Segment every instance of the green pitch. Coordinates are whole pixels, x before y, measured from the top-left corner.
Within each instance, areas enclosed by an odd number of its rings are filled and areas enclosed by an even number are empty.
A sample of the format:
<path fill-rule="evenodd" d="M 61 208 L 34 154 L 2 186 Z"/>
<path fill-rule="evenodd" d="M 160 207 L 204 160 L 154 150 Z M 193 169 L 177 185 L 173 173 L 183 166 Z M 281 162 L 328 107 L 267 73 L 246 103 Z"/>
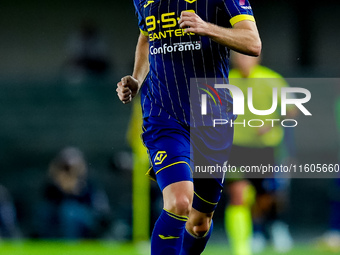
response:
<path fill-rule="evenodd" d="M 145 255 L 149 254 L 149 243 L 143 243 L 136 245 L 129 243 L 103 242 L 91 241 L 72 242 L 50 241 L 28 241 L 6 242 L 0 240 L 0 254 L 9 255 L 88 255 Z M 290 252 L 284 254 L 289 255 L 321 255 L 332 254 L 332 253 L 315 249 L 315 248 L 306 246 L 298 245 Z M 224 244 L 210 243 L 203 255 L 209 255 L 230 254 L 228 247 Z M 282 255 L 282 253 L 278 253 L 269 248 L 267 250 L 259 255 Z"/>

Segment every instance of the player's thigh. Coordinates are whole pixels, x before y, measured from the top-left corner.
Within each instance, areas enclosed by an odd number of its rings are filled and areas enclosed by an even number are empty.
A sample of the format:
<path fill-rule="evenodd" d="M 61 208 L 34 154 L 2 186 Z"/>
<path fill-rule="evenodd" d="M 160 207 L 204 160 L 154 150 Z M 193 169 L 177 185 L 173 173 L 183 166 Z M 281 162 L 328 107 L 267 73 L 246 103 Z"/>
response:
<path fill-rule="evenodd" d="M 207 178 L 195 178 L 194 181 L 194 192 L 193 203 L 192 207 L 199 212 L 207 214 L 213 213 L 215 210 L 221 197 L 222 192 L 223 188 L 223 179 Z"/>
<path fill-rule="evenodd" d="M 144 120 L 144 126 L 143 141 L 147 148 L 152 166 L 152 173 L 162 191 L 169 185 L 175 183 L 183 181 L 192 181 L 192 171 L 190 165 L 190 137 L 189 130 L 182 126 L 176 121 L 172 119 L 166 119 L 159 117 L 150 117 Z"/>
<path fill-rule="evenodd" d="M 190 131 L 190 140 L 192 145 L 193 163 L 194 161 L 193 168 L 195 170 L 194 177 L 203 178 L 222 177 L 226 173 L 223 170 L 227 161 L 228 162 L 233 140 L 233 127 L 203 127 L 191 128 Z M 197 170 L 210 170 L 208 171 L 195 171 Z"/>
<path fill-rule="evenodd" d="M 193 208 L 198 211 L 204 213 L 211 213 L 215 210 L 220 199 L 223 186 L 225 173 L 223 168 L 228 160 L 232 143 L 233 129 L 224 127 L 223 128 L 205 127 L 200 127 L 195 129 L 191 129 L 191 137 L 194 166 L 194 193 Z M 211 172 L 197 172 L 196 167 L 197 165 L 206 169 L 214 169 L 217 171 Z"/>

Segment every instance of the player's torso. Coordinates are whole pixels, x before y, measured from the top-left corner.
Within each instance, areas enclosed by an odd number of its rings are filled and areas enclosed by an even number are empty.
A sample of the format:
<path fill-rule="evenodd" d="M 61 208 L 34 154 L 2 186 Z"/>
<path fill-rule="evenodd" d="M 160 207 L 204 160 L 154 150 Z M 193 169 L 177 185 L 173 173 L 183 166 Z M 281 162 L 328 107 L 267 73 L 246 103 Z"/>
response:
<path fill-rule="evenodd" d="M 149 116 L 157 113 L 157 107 L 162 108 L 159 112 L 162 112 L 164 108 L 168 113 L 180 121 L 186 124 L 190 122 L 190 86 L 190 78 L 227 78 L 228 74 L 228 57 L 229 53 L 227 48 L 212 41 L 209 37 L 197 35 L 193 33 L 187 33 L 179 26 L 178 22 L 183 11 L 195 12 L 202 20 L 224 27 L 230 27 L 230 18 L 225 8 L 225 0 L 144 0 L 146 1 L 135 0 L 135 5 L 142 17 L 144 21 L 149 40 L 149 52 L 150 72 L 148 81 L 148 85 L 143 88 L 142 93 L 147 97 L 142 100 L 144 112 L 150 112 Z"/>
<path fill-rule="evenodd" d="M 144 18 L 148 34 L 150 46 L 149 49 L 150 57 L 151 71 L 158 73 L 163 71 L 167 72 L 169 77 L 174 71 L 176 76 L 183 72 L 187 73 L 187 79 L 194 77 L 217 76 L 216 71 L 220 71 L 220 66 L 216 66 L 221 62 L 226 61 L 227 55 L 227 50 L 223 47 L 214 42 L 207 37 L 203 37 L 190 33 L 185 33 L 184 29 L 180 28 L 178 22 L 183 11 L 195 12 L 202 20 L 225 27 L 229 25 L 229 20 L 222 8 L 223 1 L 219 0 L 147 0 L 139 2 L 139 7 Z"/>
<path fill-rule="evenodd" d="M 150 42 L 155 43 L 162 41 L 163 43 L 168 42 L 180 42 L 185 40 L 187 41 L 192 38 L 199 38 L 193 36 L 193 33 L 189 34 L 184 32 L 184 29 L 179 28 L 178 22 L 183 11 L 187 11 L 196 13 L 199 16 L 205 21 L 216 24 L 227 26 L 229 20 L 226 16 L 222 17 L 223 13 L 221 4 L 224 3 L 220 0 L 147 0 L 140 2 L 140 7 L 144 15 L 149 35 Z"/>

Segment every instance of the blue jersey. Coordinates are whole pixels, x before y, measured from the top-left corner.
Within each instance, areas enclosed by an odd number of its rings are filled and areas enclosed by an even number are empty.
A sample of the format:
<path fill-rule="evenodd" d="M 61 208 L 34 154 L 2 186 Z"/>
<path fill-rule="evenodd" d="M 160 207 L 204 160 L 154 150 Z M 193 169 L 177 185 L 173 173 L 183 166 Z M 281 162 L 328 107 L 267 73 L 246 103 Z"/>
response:
<path fill-rule="evenodd" d="M 186 33 L 179 27 L 178 22 L 182 11 L 195 12 L 202 20 L 227 28 L 242 20 L 249 20 L 254 21 L 251 8 L 247 0 L 133 0 L 139 20 L 139 27 L 142 33 L 149 38 L 149 52 L 150 72 L 141 90 L 142 100 L 143 117 L 156 116 L 171 116 L 183 125 L 190 126 L 199 126 L 203 124 L 204 120 L 203 116 L 193 114 L 193 108 L 197 106 L 192 102 L 190 93 L 194 92 L 190 87 L 190 81 L 200 78 L 206 79 L 211 78 L 222 81 L 226 81 L 228 76 L 229 56 L 229 49 L 213 41 L 205 36 L 199 36 L 193 33 Z M 228 118 L 231 107 L 232 100 L 228 90 L 222 89 L 215 89 L 219 95 L 219 103 L 213 110 L 218 118 Z M 206 85 L 197 83 L 197 87 Z M 214 84 L 207 84 L 212 88 Z"/>

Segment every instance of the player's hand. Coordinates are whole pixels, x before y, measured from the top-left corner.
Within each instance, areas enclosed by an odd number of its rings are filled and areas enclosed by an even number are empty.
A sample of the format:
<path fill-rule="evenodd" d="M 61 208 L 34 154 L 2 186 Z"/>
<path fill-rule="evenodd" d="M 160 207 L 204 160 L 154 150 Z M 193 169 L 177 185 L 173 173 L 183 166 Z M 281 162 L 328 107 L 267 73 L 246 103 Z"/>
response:
<path fill-rule="evenodd" d="M 206 36 L 209 30 L 209 27 L 210 23 L 203 21 L 196 13 L 185 11 L 184 10 L 181 14 L 181 18 L 178 22 L 180 26 L 180 27 L 185 29 L 184 32 L 187 33 L 194 33 L 202 36 Z"/>
<path fill-rule="evenodd" d="M 131 76 L 126 76 L 122 78 L 120 82 L 117 83 L 117 87 L 116 91 L 119 98 L 124 104 L 131 102 L 133 98 L 138 92 L 139 88 L 138 84 L 138 80 L 134 78 Z"/>

